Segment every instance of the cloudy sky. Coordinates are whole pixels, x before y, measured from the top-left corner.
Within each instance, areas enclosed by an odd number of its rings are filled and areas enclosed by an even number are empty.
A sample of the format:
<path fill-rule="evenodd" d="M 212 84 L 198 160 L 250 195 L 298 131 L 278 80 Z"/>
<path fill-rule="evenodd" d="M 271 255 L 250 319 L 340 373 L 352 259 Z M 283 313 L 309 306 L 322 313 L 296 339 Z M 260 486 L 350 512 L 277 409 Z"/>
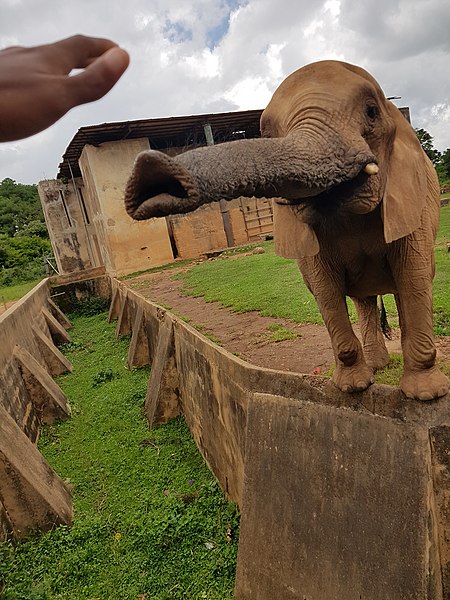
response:
<path fill-rule="evenodd" d="M 401 96 L 398 106 L 409 105 L 414 126 L 425 128 L 433 137 L 436 148 L 443 150 L 450 147 L 450 4 L 448 0 L 330 0 L 178 0 L 0 0 L 0 48 L 16 45 L 39 45 L 78 33 L 111 38 L 129 51 L 131 58 L 130 68 L 109 95 L 95 103 L 76 108 L 48 130 L 21 142 L 0 145 L 0 181 L 7 176 L 23 183 L 35 183 L 44 178 L 54 178 L 63 152 L 79 127 L 106 122 L 250 109 L 264 108 L 276 87 L 289 73 L 310 62 L 327 58 L 343 60 L 362 66 L 373 74 L 388 96 Z"/>

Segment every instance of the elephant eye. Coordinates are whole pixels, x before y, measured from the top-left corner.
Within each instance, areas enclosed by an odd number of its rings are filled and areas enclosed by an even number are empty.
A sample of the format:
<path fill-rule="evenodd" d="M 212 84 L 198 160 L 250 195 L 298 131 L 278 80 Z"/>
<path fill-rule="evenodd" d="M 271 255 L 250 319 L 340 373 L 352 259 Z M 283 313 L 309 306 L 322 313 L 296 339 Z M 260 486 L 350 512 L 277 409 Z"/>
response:
<path fill-rule="evenodd" d="M 366 115 L 367 115 L 369 119 L 373 120 L 378 116 L 379 112 L 377 107 L 373 105 L 369 105 L 366 110 Z"/>

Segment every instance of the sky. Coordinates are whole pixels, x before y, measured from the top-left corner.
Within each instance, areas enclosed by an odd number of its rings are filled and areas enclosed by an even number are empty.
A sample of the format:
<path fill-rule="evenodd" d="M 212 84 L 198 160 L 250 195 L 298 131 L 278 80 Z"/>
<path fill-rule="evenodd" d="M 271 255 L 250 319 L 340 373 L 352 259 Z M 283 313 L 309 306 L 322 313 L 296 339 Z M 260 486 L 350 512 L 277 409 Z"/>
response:
<path fill-rule="evenodd" d="M 413 127 L 426 129 L 433 137 L 435 147 L 441 152 L 450 146 L 450 2 L 445 0 L 326 0 L 136 0 L 0 0 L 0 49 L 13 45 L 32 46 L 50 42 L 79 33 L 112 39 L 128 51 L 131 57 L 130 66 L 120 81 L 106 97 L 94 103 L 75 108 L 46 131 L 19 142 L 0 144 L 0 181 L 7 177 L 21 183 L 36 183 L 41 180 L 55 178 L 62 155 L 79 127 L 108 122 L 265 108 L 275 90 L 287 75 L 306 64 L 323 59 L 343 60 L 363 67 L 377 79 L 387 96 L 401 96 L 396 105 L 410 107 Z"/>

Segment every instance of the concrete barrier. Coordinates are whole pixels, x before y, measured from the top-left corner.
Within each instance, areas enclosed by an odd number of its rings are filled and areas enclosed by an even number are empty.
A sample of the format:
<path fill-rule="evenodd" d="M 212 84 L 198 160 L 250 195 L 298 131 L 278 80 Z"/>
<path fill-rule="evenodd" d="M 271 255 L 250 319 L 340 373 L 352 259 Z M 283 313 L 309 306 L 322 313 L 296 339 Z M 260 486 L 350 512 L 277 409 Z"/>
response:
<path fill-rule="evenodd" d="M 52 470 L 40 454 L 36 446 L 42 423 L 49 423 L 70 417 L 70 408 L 65 396 L 53 380 L 51 376 L 70 370 L 71 366 L 55 345 L 70 340 L 66 330 L 71 325 L 51 298 L 48 280 L 44 280 L 20 300 L 0 316 L 0 334 L 2 342 L 0 346 L 0 540 L 7 536 L 22 537 L 35 528 L 47 529 L 58 523 L 70 523 L 72 512 L 70 494 L 63 482 Z"/>
<path fill-rule="evenodd" d="M 114 279 L 110 318 L 118 318 L 116 335 L 132 334 L 128 359 L 131 366 L 149 362 L 152 366 L 145 407 L 151 425 L 162 423 L 182 412 L 199 449 L 227 496 L 240 506 L 242 518 L 235 597 L 241 600 L 297 599 L 302 600 L 426 600 L 450 599 L 450 415 L 449 396 L 426 404 L 407 400 L 397 388 L 373 385 L 363 393 L 344 395 L 326 378 L 261 369 L 243 361 L 215 345 L 183 321 L 129 289 L 122 283 Z"/>

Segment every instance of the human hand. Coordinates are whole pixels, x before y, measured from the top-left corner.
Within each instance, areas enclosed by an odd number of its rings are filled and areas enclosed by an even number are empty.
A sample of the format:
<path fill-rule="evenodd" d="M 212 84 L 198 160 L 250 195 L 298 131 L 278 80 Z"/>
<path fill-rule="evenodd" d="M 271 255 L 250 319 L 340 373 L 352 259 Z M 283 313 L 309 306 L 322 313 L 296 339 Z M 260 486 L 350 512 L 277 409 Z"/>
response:
<path fill-rule="evenodd" d="M 12 141 L 33 135 L 50 126 L 75 106 L 97 100 L 103 96 L 114 86 L 129 64 L 129 54 L 110 40 L 77 35 L 54 43 L 30 48 L 13 47 L 0 51 L 0 141 Z M 69 76 L 73 69 L 85 69 L 76 75 Z"/>

